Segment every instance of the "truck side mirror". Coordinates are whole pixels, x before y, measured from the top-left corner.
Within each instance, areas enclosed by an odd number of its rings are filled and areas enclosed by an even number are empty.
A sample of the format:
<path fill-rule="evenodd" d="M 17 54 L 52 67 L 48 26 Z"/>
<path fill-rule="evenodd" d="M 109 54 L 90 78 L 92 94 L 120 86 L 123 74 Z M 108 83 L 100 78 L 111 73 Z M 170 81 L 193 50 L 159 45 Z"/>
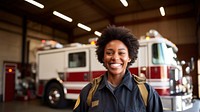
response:
<path fill-rule="evenodd" d="M 190 70 L 191 71 L 193 71 L 195 67 L 194 66 L 194 58 L 192 57 L 190 61 L 190 66 L 189 64 Z"/>

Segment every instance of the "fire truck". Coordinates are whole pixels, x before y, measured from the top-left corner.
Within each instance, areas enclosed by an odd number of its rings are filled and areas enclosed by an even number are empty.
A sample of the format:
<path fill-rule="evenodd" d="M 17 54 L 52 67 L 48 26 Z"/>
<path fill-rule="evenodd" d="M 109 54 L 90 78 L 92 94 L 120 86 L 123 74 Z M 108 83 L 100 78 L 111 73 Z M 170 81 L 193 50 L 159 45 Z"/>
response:
<path fill-rule="evenodd" d="M 106 70 L 102 64 L 98 62 L 96 54 L 96 45 L 87 44 L 72 43 L 66 47 L 58 49 L 41 50 L 37 52 L 36 61 L 37 68 L 36 83 L 36 94 L 44 99 L 44 102 L 50 106 L 50 107 L 57 108 L 65 106 L 69 100 L 76 100 L 82 88 L 85 86 L 95 78 L 103 74 Z M 163 37 L 155 30 L 150 30 L 146 35 L 142 37 L 139 41 L 140 46 L 138 54 L 138 58 L 135 63 L 130 66 L 129 69 L 133 74 L 143 77 L 146 77 L 147 81 L 158 93 L 161 97 L 162 102 L 165 110 L 180 111 L 185 110 L 193 106 L 192 101 L 192 82 L 190 76 L 183 76 L 182 64 L 178 59 L 176 54 L 178 50 L 175 44 Z"/>

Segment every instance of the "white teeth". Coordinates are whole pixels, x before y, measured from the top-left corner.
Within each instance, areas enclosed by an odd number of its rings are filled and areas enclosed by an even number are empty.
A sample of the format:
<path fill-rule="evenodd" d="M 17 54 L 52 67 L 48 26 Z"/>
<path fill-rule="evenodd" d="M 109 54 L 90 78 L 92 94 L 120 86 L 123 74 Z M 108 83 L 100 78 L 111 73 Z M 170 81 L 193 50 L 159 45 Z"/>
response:
<path fill-rule="evenodd" d="M 121 66 L 121 64 L 112 64 L 110 65 L 112 68 L 116 68 Z"/>

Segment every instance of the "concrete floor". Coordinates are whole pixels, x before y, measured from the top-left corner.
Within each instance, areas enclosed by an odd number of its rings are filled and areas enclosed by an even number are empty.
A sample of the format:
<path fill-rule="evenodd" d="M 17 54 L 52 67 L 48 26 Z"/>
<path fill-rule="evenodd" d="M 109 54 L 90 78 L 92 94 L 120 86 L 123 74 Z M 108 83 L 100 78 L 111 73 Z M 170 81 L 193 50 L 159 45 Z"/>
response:
<path fill-rule="evenodd" d="M 1 101 L 0 106 L 0 112 L 72 112 L 72 107 L 73 109 L 74 102 L 71 103 L 68 107 L 61 109 L 53 109 L 46 106 L 42 104 L 40 99 L 34 99 L 36 100 L 24 101 L 14 101 L 2 103 Z M 195 101 L 193 106 L 194 107 L 185 111 L 182 112 L 200 112 L 200 100 L 193 100 Z M 169 112 L 168 110 L 167 112 Z"/>
<path fill-rule="evenodd" d="M 53 109 L 45 105 L 41 102 L 41 99 L 33 99 L 35 100 L 23 101 L 14 101 L 2 103 L 0 103 L 0 112 L 72 112 L 73 107 L 74 103 L 70 104 L 68 107 L 61 109 Z"/>

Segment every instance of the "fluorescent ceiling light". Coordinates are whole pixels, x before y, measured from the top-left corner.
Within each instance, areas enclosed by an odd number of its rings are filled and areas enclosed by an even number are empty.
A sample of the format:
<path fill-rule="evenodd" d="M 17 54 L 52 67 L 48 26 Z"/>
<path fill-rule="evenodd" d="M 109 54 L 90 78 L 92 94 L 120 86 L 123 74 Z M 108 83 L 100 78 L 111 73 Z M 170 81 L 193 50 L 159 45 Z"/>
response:
<path fill-rule="evenodd" d="M 164 7 L 160 7 L 160 12 L 162 16 L 165 16 L 165 12 Z"/>
<path fill-rule="evenodd" d="M 101 33 L 97 31 L 95 31 L 94 34 L 100 37 L 101 35 Z"/>
<path fill-rule="evenodd" d="M 91 31 L 91 28 L 87 26 L 80 23 L 78 23 L 77 26 L 87 31 Z"/>
<path fill-rule="evenodd" d="M 128 2 L 125 0 L 120 0 L 122 4 L 126 7 L 128 6 Z"/>
<path fill-rule="evenodd" d="M 69 22 L 72 22 L 72 19 L 71 18 L 60 13 L 56 11 L 53 11 L 53 14 Z"/>
<path fill-rule="evenodd" d="M 30 3 L 42 9 L 44 8 L 44 5 L 40 3 L 33 0 L 25 0 L 25 1 Z"/>

